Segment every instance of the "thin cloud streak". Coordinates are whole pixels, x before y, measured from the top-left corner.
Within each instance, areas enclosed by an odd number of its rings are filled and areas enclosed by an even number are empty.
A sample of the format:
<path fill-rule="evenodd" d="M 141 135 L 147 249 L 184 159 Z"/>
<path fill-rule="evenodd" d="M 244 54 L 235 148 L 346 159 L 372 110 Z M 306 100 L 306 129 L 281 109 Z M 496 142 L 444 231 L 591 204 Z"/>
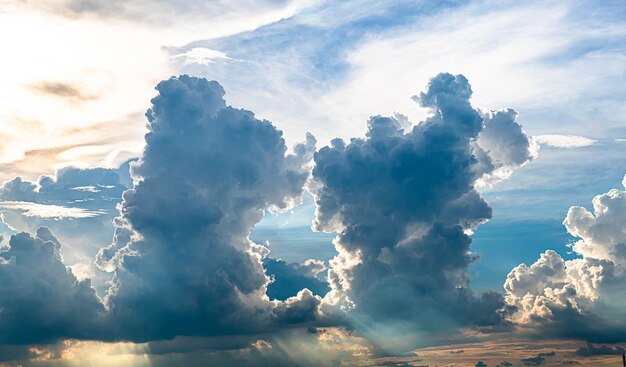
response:
<path fill-rule="evenodd" d="M 583 136 L 569 135 L 538 135 L 533 137 L 539 144 L 559 148 L 578 148 L 590 146 L 596 144 L 598 140 L 591 139 Z"/>
<path fill-rule="evenodd" d="M 66 219 L 73 218 L 77 219 L 84 218 L 91 218 L 107 214 L 107 211 L 103 210 L 91 210 L 80 208 L 62 206 L 58 205 L 42 204 L 30 202 L 18 201 L 2 201 L 0 204 L 0 208 L 5 209 L 21 211 L 23 216 L 30 217 L 35 217 L 53 219 Z"/>

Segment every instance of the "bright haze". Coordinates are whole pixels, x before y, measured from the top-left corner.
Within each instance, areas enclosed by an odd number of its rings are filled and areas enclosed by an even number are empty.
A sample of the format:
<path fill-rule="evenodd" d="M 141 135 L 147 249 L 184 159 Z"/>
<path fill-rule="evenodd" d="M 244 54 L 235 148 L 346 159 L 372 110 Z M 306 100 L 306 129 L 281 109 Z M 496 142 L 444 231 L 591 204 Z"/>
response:
<path fill-rule="evenodd" d="M 0 352 L 0 366 L 120 366 L 124 367 L 215 366 L 618 366 L 626 348 L 626 5 L 623 1 L 520 1 L 134 0 L 0 0 Z"/>

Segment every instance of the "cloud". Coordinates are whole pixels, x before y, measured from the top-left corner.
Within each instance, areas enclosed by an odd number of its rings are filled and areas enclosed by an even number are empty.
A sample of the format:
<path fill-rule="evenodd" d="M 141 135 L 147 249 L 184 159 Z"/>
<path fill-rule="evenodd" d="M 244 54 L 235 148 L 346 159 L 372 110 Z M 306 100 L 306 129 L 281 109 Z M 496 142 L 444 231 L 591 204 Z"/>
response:
<path fill-rule="evenodd" d="M 178 1 L 166 0 L 153 0 L 146 2 L 134 1 L 74 0 L 69 0 L 55 6 L 51 6 L 52 1 L 42 2 L 39 7 L 71 17 L 84 16 L 93 16 L 106 19 L 122 19 L 127 21 L 140 22 L 156 25 L 171 26 L 181 22 L 181 19 L 198 21 L 202 19 L 222 17 L 236 23 L 245 20 L 255 20 L 254 15 L 261 18 L 282 13 L 292 12 L 306 5 L 305 1 L 278 0 L 280 1 L 266 0 L 255 2 L 246 1 L 242 2 L 199 3 L 189 0 Z"/>
<path fill-rule="evenodd" d="M 597 141 L 586 137 L 573 135 L 537 135 L 533 137 L 539 144 L 559 148 L 579 148 L 594 145 Z"/>
<path fill-rule="evenodd" d="M 538 366 L 543 365 L 547 362 L 546 361 L 545 357 L 551 357 L 556 355 L 556 351 L 554 351 L 549 352 L 543 352 L 536 355 L 538 356 L 520 359 L 524 366 Z"/>
<path fill-rule="evenodd" d="M 80 281 L 63 265 L 60 249 L 60 244 L 47 228 L 41 227 L 34 237 L 26 233 L 22 233 L 11 236 L 8 248 L 0 249 L 0 310 L 0 344 L 11 344 L 43 343 L 54 341 L 58 338 L 81 338 L 92 337 L 93 327 L 104 312 L 104 308 L 91 285 L 89 280 Z"/>
<path fill-rule="evenodd" d="M 37 84 L 32 85 L 31 88 L 35 92 L 60 98 L 74 104 L 96 99 L 99 96 L 90 94 L 84 91 L 78 86 L 63 82 L 44 81 Z"/>
<path fill-rule="evenodd" d="M 6 180 L 18 174 L 29 180 L 66 166 L 94 167 L 103 165 L 110 167 L 136 155 L 141 151 L 145 127 L 142 114 L 155 82 L 167 75 L 177 74 L 170 52 L 173 46 L 189 44 L 199 38 L 213 38 L 251 30 L 290 17 L 310 4 L 308 0 L 218 1 L 210 2 L 161 0 L 140 1 L 64 0 L 42 0 L 38 1 L 0 1 L 0 34 L 20 34 L 5 41 L 6 48 L 12 50 L 2 61 L 0 80 L 4 87 L 0 92 L 0 124 L 5 127 L 0 135 L 0 180 Z M 84 147 L 57 155 L 54 150 L 72 146 Z M 41 54 L 56 56 L 41 63 Z M 130 54 L 134 55 L 132 64 L 127 61 Z M 110 163 L 118 154 L 123 158 Z M 82 132 L 70 134 L 75 129 Z"/>
<path fill-rule="evenodd" d="M 507 303 L 518 309 L 511 318 L 524 328 L 536 328 L 546 335 L 559 335 L 563 337 L 577 337 L 592 341 L 614 342 L 626 338 L 623 328 L 624 312 L 620 306 L 624 291 L 622 285 L 625 280 L 623 268 L 626 263 L 626 248 L 623 240 L 626 229 L 626 191 L 613 189 L 606 193 L 596 196 L 593 200 L 593 212 L 578 206 L 571 207 L 563 223 L 570 234 L 580 239 L 571 245 L 573 252 L 581 257 L 566 261 L 554 251 L 548 250 L 530 267 L 524 264 L 519 265 L 510 272 L 504 285 Z"/>
<path fill-rule="evenodd" d="M 308 164 L 314 151 L 315 141 L 309 134 L 306 143 L 295 146 L 292 155 L 288 153 L 281 133 L 268 122 L 256 119 L 252 112 L 226 106 L 223 88 L 217 83 L 184 75 L 158 83 L 158 94 L 147 113 L 149 130 L 143 155 L 131 168 L 135 186 L 123 194 L 120 217 L 115 220 L 116 232 L 114 244 L 99 253 L 98 264 L 104 269 L 114 271 L 114 279 L 106 297 L 112 322 L 121 329 L 114 332 L 114 337 L 137 341 L 168 338 L 178 335 L 210 335 L 258 331 L 272 324 L 303 323 L 315 319 L 320 298 L 305 290 L 284 301 L 270 301 L 265 295 L 269 280 L 264 271 L 262 261 L 269 252 L 265 247 L 254 243 L 248 238 L 251 228 L 261 220 L 265 209 L 284 210 L 298 203 L 309 172 Z"/>
<path fill-rule="evenodd" d="M 245 62 L 247 61 L 234 59 L 229 57 L 223 52 L 203 47 L 195 47 L 190 50 L 185 52 L 173 55 L 174 58 L 184 58 L 186 64 L 190 64 L 209 65 L 219 61 L 226 61 Z"/>
<path fill-rule="evenodd" d="M 478 186 L 489 184 L 508 178 L 514 170 L 537 158 L 539 151 L 539 146 L 535 140 L 527 136 L 520 125 L 516 120 L 518 115 L 517 111 L 510 109 L 496 111 L 483 111 L 484 126 L 479 134 L 473 151 L 484 171 L 484 176 L 479 179 Z"/>
<path fill-rule="evenodd" d="M 101 210 L 90 210 L 79 208 L 63 207 L 65 206 L 39 204 L 30 202 L 16 201 L 4 201 L 0 203 L 0 208 L 5 209 L 21 211 L 24 217 L 36 217 L 48 219 L 72 219 L 91 218 L 106 214 L 108 212 Z"/>
<path fill-rule="evenodd" d="M 625 349 L 621 347 L 617 346 L 604 346 L 606 345 L 595 346 L 589 342 L 586 346 L 578 348 L 575 353 L 579 356 L 585 357 L 589 356 L 602 355 L 621 355 L 626 353 Z"/>
<path fill-rule="evenodd" d="M 465 233 L 491 218 L 491 209 L 474 188 L 478 180 L 502 167 L 517 167 L 527 162 L 534 156 L 530 152 L 531 143 L 515 121 L 516 113 L 511 110 L 483 114 L 470 105 L 471 89 L 466 77 L 442 73 L 432 79 L 426 91 L 413 98 L 431 111 L 431 117 L 405 132 L 396 118 L 375 116 L 368 121 L 368 130 L 364 139 L 352 139 L 348 144 L 338 139 L 316 152 L 312 186 L 317 206 L 314 228 L 319 231 L 338 232 L 334 244 L 339 255 L 330 261 L 328 276 L 331 290 L 325 297 L 325 306 L 346 310 L 353 309 L 354 318 L 365 318 L 367 324 L 392 325 L 394 321 L 404 325 L 413 325 L 422 332 L 442 330 L 462 326 L 474 326 L 497 329 L 506 325 L 502 318 L 504 301 L 497 292 L 477 294 L 471 291 L 465 270 L 478 257 L 470 251 L 471 238 Z M 373 330 L 368 337 L 383 339 L 382 333 Z M 478 149 L 482 154 L 479 158 L 474 154 Z M 508 142 L 498 146 L 498 140 Z M 483 131 L 482 148 L 480 137 Z"/>
<path fill-rule="evenodd" d="M 544 358 L 540 356 L 535 356 L 537 357 L 532 357 L 523 359 L 521 360 L 524 366 L 537 366 L 544 365 L 545 363 L 545 358 Z"/>

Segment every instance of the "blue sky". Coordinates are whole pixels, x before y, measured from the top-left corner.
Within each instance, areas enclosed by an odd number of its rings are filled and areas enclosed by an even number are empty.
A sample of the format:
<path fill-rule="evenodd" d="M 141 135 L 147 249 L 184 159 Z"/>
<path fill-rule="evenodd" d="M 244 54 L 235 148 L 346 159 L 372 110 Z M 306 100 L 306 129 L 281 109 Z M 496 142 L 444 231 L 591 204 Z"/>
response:
<path fill-rule="evenodd" d="M 31 2 L 0 0 L 0 33 L 8 51 L 0 62 L 0 181 L 1 281 L 0 312 L 0 365 L 196 365 L 209 356 L 215 365 L 360 365 L 453 363 L 503 365 L 502 339 L 526 344 L 524 358 L 543 358 L 542 364 L 576 360 L 602 365 L 626 343 L 623 285 L 626 202 L 623 181 L 626 168 L 626 7 L 622 1 L 400 1 L 250 0 L 240 2 L 53 0 Z M 533 354 L 542 337 L 556 351 L 556 356 Z M 436 346 L 453 350 L 457 344 L 468 353 L 431 354 Z M 94 350 L 100 350 L 104 362 L 89 360 Z M 489 345 L 496 353 L 486 356 L 478 345 Z M 47 308 L 37 308 L 53 293 Z"/>

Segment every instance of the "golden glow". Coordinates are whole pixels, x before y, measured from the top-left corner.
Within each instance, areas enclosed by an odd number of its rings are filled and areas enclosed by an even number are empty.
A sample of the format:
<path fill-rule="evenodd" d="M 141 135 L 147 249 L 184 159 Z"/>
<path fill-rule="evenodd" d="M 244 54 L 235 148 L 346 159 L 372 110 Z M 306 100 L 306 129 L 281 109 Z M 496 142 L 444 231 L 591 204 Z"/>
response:
<path fill-rule="evenodd" d="M 156 83 L 175 74 L 172 50 L 193 41 L 250 30 L 292 15 L 300 8 L 307 5 L 309 1 L 294 1 L 284 6 L 250 14 L 234 8 L 210 21 L 201 18 L 203 14 L 172 14 L 157 8 L 140 9 L 147 19 L 134 19 L 130 17 L 99 17 L 93 14 L 70 14 L 67 0 L 17 1 L 0 1 L 0 41 L 4 50 L 0 61 L 0 174 L 0 181 L 19 175 L 31 179 L 64 166 L 114 166 L 142 151 L 145 125 L 144 112 L 153 96 Z"/>
<path fill-rule="evenodd" d="M 110 343 L 87 341 L 65 340 L 54 346 L 29 348 L 32 356 L 31 361 L 42 362 L 50 364 L 66 366 L 105 367 L 111 366 L 132 367 L 147 367 L 151 366 L 147 344 L 123 343 Z"/>
<path fill-rule="evenodd" d="M 114 25 L 88 20 L 71 20 L 20 9 L 6 13 L 0 13 L 0 35 L 5 52 L 0 60 L 0 121 L 2 148 L 0 162 L 5 164 L 28 159 L 28 152 L 61 149 L 43 157 L 31 169 L 42 173 L 51 171 L 60 164 L 79 163 L 93 164 L 107 156 L 113 150 L 127 150 L 136 153 L 140 152 L 143 127 L 139 114 L 129 121 L 128 115 L 144 110 L 153 93 L 153 86 L 164 75 L 169 75 L 167 56 L 152 31 L 123 24 Z M 113 135 L 121 128 L 126 136 L 104 142 L 102 138 Z M 84 144 L 82 148 L 69 148 L 77 143 Z M 127 129 L 130 123 L 136 128 Z"/>

